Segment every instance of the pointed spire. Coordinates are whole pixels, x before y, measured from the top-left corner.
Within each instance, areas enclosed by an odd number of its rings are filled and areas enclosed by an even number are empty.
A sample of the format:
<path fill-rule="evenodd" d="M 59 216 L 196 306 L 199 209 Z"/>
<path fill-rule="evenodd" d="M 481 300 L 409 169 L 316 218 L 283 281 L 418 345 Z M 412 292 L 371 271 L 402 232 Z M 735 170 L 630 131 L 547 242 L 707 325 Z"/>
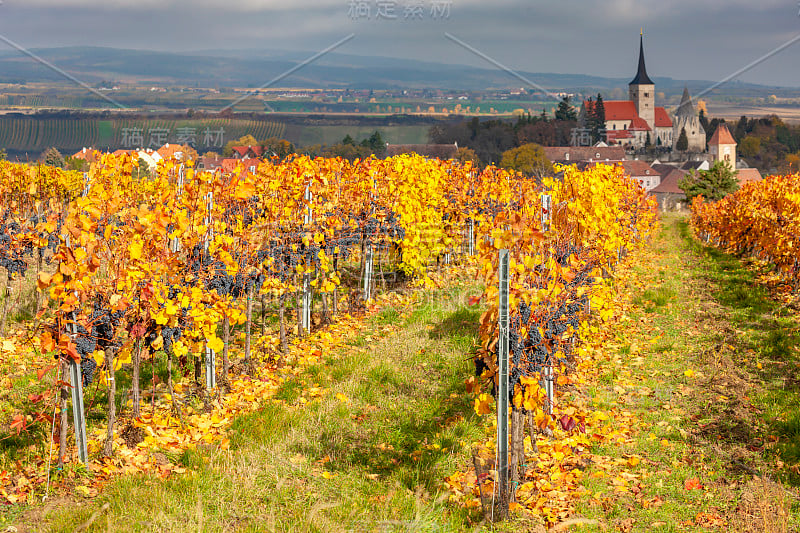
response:
<path fill-rule="evenodd" d="M 694 117 L 695 113 L 693 103 L 687 87 L 685 87 L 680 103 L 676 112 L 676 117 Z"/>
<path fill-rule="evenodd" d="M 643 45 L 643 30 L 640 34 L 640 51 L 637 75 L 628 85 L 654 85 L 653 81 L 649 77 L 646 72 L 644 56 Z"/>

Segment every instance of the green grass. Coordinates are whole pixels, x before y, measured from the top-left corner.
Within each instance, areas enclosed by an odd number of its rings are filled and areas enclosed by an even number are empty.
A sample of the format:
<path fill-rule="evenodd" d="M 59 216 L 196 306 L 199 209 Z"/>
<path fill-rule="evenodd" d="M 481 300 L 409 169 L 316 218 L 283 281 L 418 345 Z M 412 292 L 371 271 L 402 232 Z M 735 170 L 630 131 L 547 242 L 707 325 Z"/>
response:
<path fill-rule="evenodd" d="M 600 447 L 596 453 L 618 459 L 632 453 L 642 457 L 641 464 L 626 469 L 641 483 L 641 494 L 613 494 L 607 477 L 585 476 L 585 488 L 602 497 L 586 497 L 577 512 L 632 531 L 673 531 L 703 529 L 702 513 L 716 514 L 728 521 L 723 530 L 783 531 L 779 511 L 790 513 L 790 528 L 800 525 L 798 510 L 790 505 L 786 487 L 752 476 L 753 472 L 794 485 L 794 473 L 777 467 L 777 451 L 786 463 L 797 462 L 800 445 L 800 417 L 791 415 L 798 407 L 797 390 L 789 390 L 772 372 L 798 360 L 797 318 L 782 310 L 739 259 L 696 243 L 684 219 L 667 215 L 646 259 L 635 267 L 645 284 L 633 294 L 627 316 L 618 327 L 610 351 L 611 365 L 601 365 L 593 400 L 599 409 L 619 408 L 633 412 L 637 421 L 632 444 Z M 697 477 L 704 489 L 686 490 L 685 481 Z M 764 445 L 771 434 L 780 439 L 775 450 Z M 624 392 L 614 387 L 625 384 Z"/>
<path fill-rule="evenodd" d="M 442 479 L 469 462 L 470 446 L 482 433 L 462 382 L 473 372 L 468 354 L 477 341 L 478 311 L 459 304 L 474 287 L 429 293 L 410 315 L 389 308 L 369 319 L 370 328 L 356 340 L 282 385 L 271 403 L 259 411 L 237 417 L 230 428 L 231 451 L 186 451 L 179 459 L 189 472 L 163 482 L 144 475 L 124 477 L 114 482 L 93 502 L 59 508 L 50 514 L 40 530 L 71 531 L 107 502 L 109 506 L 88 530 L 105 530 L 109 522 L 115 531 L 461 531 L 480 518 L 448 505 Z M 328 394 L 304 405 L 300 400 L 312 385 L 331 390 Z"/>

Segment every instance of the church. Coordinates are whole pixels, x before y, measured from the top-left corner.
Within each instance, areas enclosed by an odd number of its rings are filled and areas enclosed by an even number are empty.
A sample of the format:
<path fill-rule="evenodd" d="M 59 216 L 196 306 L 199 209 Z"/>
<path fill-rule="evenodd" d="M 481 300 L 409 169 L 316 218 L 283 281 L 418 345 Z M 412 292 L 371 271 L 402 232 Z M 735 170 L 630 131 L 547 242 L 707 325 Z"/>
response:
<path fill-rule="evenodd" d="M 705 151 L 705 134 L 694 111 L 694 107 L 686 89 L 674 122 L 664 108 L 655 106 L 655 84 L 649 77 L 646 70 L 643 43 L 643 34 L 640 32 L 640 44 L 638 68 L 635 78 L 629 83 L 629 100 L 604 101 L 606 137 L 609 145 L 616 144 L 635 149 L 642 149 L 648 144 L 655 146 L 675 148 L 681 130 L 685 129 L 691 151 Z M 584 101 L 580 112 L 581 120 L 585 122 L 587 106 L 592 106 L 592 102 Z"/>

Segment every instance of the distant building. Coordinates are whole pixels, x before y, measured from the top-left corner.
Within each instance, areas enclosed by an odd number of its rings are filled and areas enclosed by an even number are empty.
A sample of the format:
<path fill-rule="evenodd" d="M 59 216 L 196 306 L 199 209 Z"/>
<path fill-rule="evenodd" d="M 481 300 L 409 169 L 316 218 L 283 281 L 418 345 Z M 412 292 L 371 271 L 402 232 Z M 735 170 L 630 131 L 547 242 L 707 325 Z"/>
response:
<path fill-rule="evenodd" d="M 674 209 L 679 209 L 686 205 L 686 196 L 684 191 L 679 187 L 679 183 L 689 172 L 683 169 L 669 165 L 652 165 L 661 174 L 661 179 L 660 184 L 649 191 L 656 199 L 661 210 L 664 211 Z"/>
<path fill-rule="evenodd" d="M 135 159 L 144 161 L 150 170 L 154 170 L 162 159 L 161 155 L 158 152 L 151 149 L 137 149 L 129 150 L 121 149 L 113 152 L 112 155 L 117 156 L 125 154 L 129 154 Z"/>
<path fill-rule="evenodd" d="M 649 77 L 646 70 L 643 47 L 643 35 L 640 34 L 640 47 L 638 68 L 636 76 L 629 84 L 629 100 L 615 101 L 604 101 L 606 134 L 609 144 L 618 144 L 638 149 L 644 147 L 649 137 L 651 145 L 669 147 L 673 146 L 673 123 L 664 107 L 655 107 L 655 84 Z M 581 110 L 580 117 L 582 123 L 586 124 L 587 108 L 594 104 L 584 100 Z"/>
<path fill-rule="evenodd" d="M 713 162 L 722 161 L 727 162 L 730 166 L 731 170 L 736 171 L 736 148 L 737 144 L 725 123 L 720 123 L 708 143 L 708 150 Z"/>
<path fill-rule="evenodd" d="M 607 163 L 602 161 L 592 162 L 585 162 L 577 166 L 581 170 L 585 170 L 593 167 L 599 164 L 613 164 L 622 166 L 626 175 L 638 181 L 646 191 L 650 191 L 659 185 L 661 181 L 661 176 L 659 172 L 644 161 L 638 160 L 626 160 L 613 163 Z"/>
<path fill-rule="evenodd" d="M 71 156 L 73 159 L 77 159 L 85 161 L 90 164 L 94 163 L 99 161 L 103 153 L 98 150 L 84 147 L 84 148 Z"/>
<path fill-rule="evenodd" d="M 687 135 L 688 147 L 686 151 L 691 152 L 705 152 L 706 148 L 706 133 L 695 110 L 688 88 L 684 88 L 684 92 L 680 103 L 674 117 L 673 128 L 673 149 L 677 150 L 677 143 L 682 130 Z"/>
<path fill-rule="evenodd" d="M 167 143 L 156 151 L 162 159 L 168 161 L 172 159 L 175 159 L 179 161 L 182 160 L 184 155 L 190 147 L 182 145 Z"/>
<path fill-rule="evenodd" d="M 737 179 L 740 186 L 750 182 L 762 180 L 763 178 L 759 170 L 755 168 L 740 168 L 737 172 Z"/>
<path fill-rule="evenodd" d="M 617 162 L 625 159 L 625 149 L 621 146 L 609 146 L 577 147 L 568 146 L 556 147 L 547 147 L 543 147 L 545 155 L 550 162 L 568 165 L 583 162 Z"/>
<path fill-rule="evenodd" d="M 232 148 L 233 152 L 233 158 L 242 160 L 249 159 L 256 159 L 261 157 L 263 153 L 263 150 L 261 146 L 254 146 L 250 145 L 248 146 L 235 146 Z"/>

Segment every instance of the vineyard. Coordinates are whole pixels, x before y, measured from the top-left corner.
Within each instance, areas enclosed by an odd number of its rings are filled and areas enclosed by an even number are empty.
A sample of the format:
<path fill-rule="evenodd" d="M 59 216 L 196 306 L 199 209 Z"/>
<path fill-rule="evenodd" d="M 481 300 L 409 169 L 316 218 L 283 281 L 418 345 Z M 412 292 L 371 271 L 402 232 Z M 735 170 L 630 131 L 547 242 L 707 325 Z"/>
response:
<path fill-rule="evenodd" d="M 6 454 L 0 479 L 6 506 L 29 502 L 55 491 L 73 491 L 92 499 L 120 474 L 145 472 L 158 479 L 185 476 L 191 467 L 173 455 L 211 448 L 224 453 L 245 429 L 230 423 L 281 403 L 287 382 L 300 379 L 299 390 L 290 396 L 296 409 L 311 410 L 326 398 L 337 406 L 330 416 L 357 403 L 350 390 L 321 386 L 322 378 L 302 378 L 308 371 L 337 373 L 338 362 L 330 357 L 371 326 L 371 316 L 391 316 L 392 309 L 413 309 L 424 298 L 473 276 L 468 304 L 475 341 L 453 357 L 472 366 L 463 390 L 448 397 L 465 397 L 481 433 L 462 443 L 471 457 L 441 474 L 450 513 L 464 511 L 469 521 L 521 517 L 550 527 L 573 520 L 587 498 L 602 508 L 616 503 L 585 487 L 601 476 L 584 474 L 587 464 L 607 461 L 594 450 L 629 446 L 639 437 L 634 415 L 619 403 L 599 406 L 600 389 L 588 397 L 585 387 L 596 387 L 610 348 L 624 333 L 633 285 L 642 281 L 632 265 L 647 253 L 660 230 L 653 199 L 619 167 L 601 165 L 586 172 L 565 166 L 559 176 L 538 182 L 491 167 L 479 172 L 471 166 L 411 156 L 359 161 L 300 157 L 261 164 L 256 172 L 227 175 L 196 171 L 191 164 L 162 163 L 153 177 L 138 181 L 131 158 L 107 156 L 87 174 L 0 162 L 4 225 L 0 261 L 7 278 L 0 324 L 3 334 L 3 422 L 19 451 Z M 789 298 L 798 278 L 797 233 L 800 210 L 796 175 L 751 184 L 717 204 L 694 203 L 692 221 L 702 240 L 772 262 Z M 640 475 L 622 471 L 613 481 L 614 498 L 630 495 L 641 509 L 658 510 L 657 499 L 646 498 Z M 443 444 L 425 439 L 391 462 L 410 460 L 419 469 Z M 337 475 L 328 463 L 338 459 L 335 433 L 310 474 L 329 481 Z M 630 453 L 613 468 L 645 468 L 641 453 Z M 641 387 L 624 374 L 612 379 L 613 392 Z M 444 429 L 461 424 L 462 415 L 439 420 Z M 368 417 L 369 409 L 346 418 L 349 425 Z M 369 362 L 382 363 L 381 351 L 366 351 Z M 375 443 L 381 453 L 395 452 L 394 444 Z M 763 212 L 744 208 L 756 196 Z M 76 481 L 75 472 L 88 472 L 93 481 Z M 717 515 L 709 510 L 702 518 L 711 524 Z M 680 380 L 694 377 L 694 371 L 679 372 Z"/>

